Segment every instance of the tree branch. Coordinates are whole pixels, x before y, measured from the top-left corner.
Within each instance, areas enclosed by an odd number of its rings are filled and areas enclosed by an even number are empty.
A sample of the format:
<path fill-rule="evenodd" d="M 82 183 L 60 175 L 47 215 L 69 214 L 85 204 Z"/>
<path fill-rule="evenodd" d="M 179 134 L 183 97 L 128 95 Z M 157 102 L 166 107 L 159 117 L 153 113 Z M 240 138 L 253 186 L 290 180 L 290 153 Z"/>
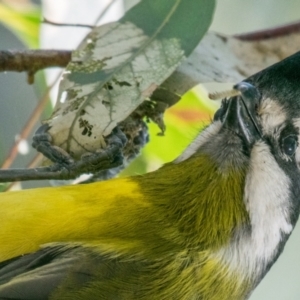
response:
<path fill-rule="evenodd" d="M 0 176 L 0 182 L 11 182 L 18 181 L 39 180 L 61 180 L 74 179 L 79 175 L 77 174 L 70 173 L 67 169 L 56 170 L 58 169 L 51 167 L 41 167 L 39 168 L 34 168 L 26 169 L 22 168 L 18 169 L 1 169 Z"/>
<path fill-rule="evenodd" d="M 253 32 L 234 35 L 235 38 L 245 41 L 257 41 L 280 37 L 289 35 L 290 34 L 300 32 L 300 23 L 298 20 L 297 22 L 285 25 L 272 28 Z"/>
<path fill-rule="evenodd" d="M 16 50 L 10 51 L 0 51 L 0 72 L 7 71 L 15 71 L 20 72 L 24 71 L 32 75 L 37 71 L 43 69 L 51 67 L 60 67 L 65 68 L 71 59 L 71 51 L 65 50 L 40 50 L 28 50 L 20 51 Z M 234 37 L 240 40 L 249 41 L 256 41 L 269 39 L 287 35 L 298 32 L 300 32 L 300 21 L 291 24 L 280 26 L 275 28 L 258 31 L 249 33 L 241 34 L 234 35 Z"/>
<path fill-rule="evenodd" d="M 53 67 L 65 67 L 71 59 L 71 51 L 63 50 L 14 50 L 10 51 L 0 51 L 0 71 L 15 71 L 20 72 L 24 71 L 28 73 L 28 83 L 33 83 L 33 77 L 35 73 L 39 70 L 46 68 Z"/>

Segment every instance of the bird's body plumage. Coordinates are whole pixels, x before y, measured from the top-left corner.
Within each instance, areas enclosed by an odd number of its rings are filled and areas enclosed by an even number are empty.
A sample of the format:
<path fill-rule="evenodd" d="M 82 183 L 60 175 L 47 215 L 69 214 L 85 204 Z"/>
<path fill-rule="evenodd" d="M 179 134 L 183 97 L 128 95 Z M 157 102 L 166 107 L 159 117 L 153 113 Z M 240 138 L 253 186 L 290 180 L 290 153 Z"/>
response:
<path fill-rule="evenodd" d="M 116 179 L 94 184 L 39 189 L 1 194 L 0 202 L 0 299 L 28 300 L 33 299 L 105 299 L 218 300 L 239 300 L 249 298 L 250 294 L 279 256 L 298 218 L 300 189 L 298 184 L 300 155 L 298 144 L 300 120 L 300 103 L 290 111 L 271 81 L 265 78 L 277 68 L 276 74 L 282 75 L 284 80 L 290 77 L 281 71 L 282 65 L 278 64 L 270 71 L 259 73 L 248 80 L 255 88 L 243 82 L 240 86 L 242 96 L 225 101 L 215 119 L 177 160 L 152 173 L 123 179 Z M 285 92 L 286 101 L 293 101 L 292 97 Z M 297 59 L 300 68 L 299 53 Z M 254 115 L 254 121 L 248 118 Z"/>
<path fill-rule="evenodd" d="M 235 201 L 241 198 L 242 191 L 243 171 L 238 177 L 229 172 L 225 178 L 222 173 L 214 178 L 207 178 L 207 182 L 203 183 L 205 189 L 201 194 L 201 199 L 195 198 L 192 184 L 201 174 L 190 173 L 189 177 L 183 178 L 182 170 L 179 166 L 170 164 L 163 167 L 160 171 L 127 179 L 116 179 L 105 182 L 78 186 L 76 190 L 72 187 L 35 189 L 24 192 L 7 193 L 0 201 L 5 209 L 1 211 L 1 219 L 0 240 L 6 242 L 1 245 L 0 254 L 1 261 L 36 251 L 43 245 L 44 249 L 39 253 L 44 256 L 44 251 L 52 251 L 54 260 L 67 259 L 77 253 L 83 266 L 78 267 L 78 262 L 75 258 L 70 261 L 76 265 L 74 273 L 79 272 L 91 265 L 97 265 L 93 272 L 99 273 L 99 294 L 105 299 L 109 299 L 107 286 L 122 295 L 120 299 L 197 299 L 197 293 L 211 290 L 210 285 L 214 285 L 216 280 L 220 281 L 219 287 L 227 291 L 229 282 L 220 284 L 227 271 L 227 266 L 220 267 L 217 257 L 210 255 L 211 250 L 215 251 L 228 243 L 233 229 L 247 223 L 247 214 L 243 203 Z M 188 168 L 196 164 L 206 173 L 205 165 L 209 168 L 214 167 L 207 156 L 195 160 L 191 159 L 184 162 Z M 221 185 L 224 193 L 215 202 L 211 201 L 210 190 L 215 188 Z M 183 179 L 192 187 L 186 191 L 180 190 L 180 183 Z M 201 269 L 205 269 L 206 279 L 204 285 L 196 278 L 201 276 Z M 228 186 L 234 190 L 230 198 L 226 200 Z M 103 267 L 110 278 L 101 279 Z M 244 212 L 239 218 L 237 212 L 242 208 Z M 66 264 L 71 274 L 74 267 Z M 84 299 L 92 299 L 88 292 Z M 217 225 L 212 227 L 207 218 Z M 186 208 L 182 204 L 182 198 L 185 198 Z M 162 185 L 160 175 L 166 179 Z M 221 299 L 218 295 L 210 299 Z M 50 267 L 46 264 L 37 268 Z M 0 294 L 5 288 L 0 286 Z M 216 209 L 220 214 L 213 214 Z M 101 292 L 101 284 L 105 288 Z M 32 260 L 38 259 L 33 255 Z M 63 299 L 61 295 L 56 299 Z"/>

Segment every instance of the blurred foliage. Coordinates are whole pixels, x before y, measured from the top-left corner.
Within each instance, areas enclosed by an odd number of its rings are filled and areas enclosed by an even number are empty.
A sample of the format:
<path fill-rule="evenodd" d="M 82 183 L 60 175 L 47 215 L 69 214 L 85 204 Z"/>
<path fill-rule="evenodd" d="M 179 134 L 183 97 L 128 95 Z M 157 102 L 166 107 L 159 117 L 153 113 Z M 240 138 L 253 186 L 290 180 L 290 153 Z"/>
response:
<path fill-rule="evenodd" d="M 26 45 L 31 48 L 37 48 L 39 45 L 39 31 L 41 19 L 41 9 L 38 7 L 29 3 L 28 5 L 20 7 L 10 6 L 0 3 L 0 19 L 2 23 L 6 26 Z"/>
<path fill-rule="evenodd" d="M 164 136 L 158 135 L 159 129 L 155 123 L 148 123 L 150 137 L 150 141 L 144 148 L 140 156 L 131 163 L 119 176 L 127 176 L 136 174 L 140 174 L 154 170 L 158 168 L 163 164 L 171 161 L 178 157 L 196 136 L 198 135 L 199 131 L 209 124 L 212 119 L 214 113 L 219 106 L 219 102 L 208 99 L 206 89 L 200 85 L 186 93 L 178 103 L 170 108 L 165 112 L 164 119 L 167 128 Z"/>
<path fill-rule="evenodd" d="M 1 183 L 0 186 L 0 193 L 3 192 L 7 191 L 6 190 L 9 185 L 9 183 Z"/>

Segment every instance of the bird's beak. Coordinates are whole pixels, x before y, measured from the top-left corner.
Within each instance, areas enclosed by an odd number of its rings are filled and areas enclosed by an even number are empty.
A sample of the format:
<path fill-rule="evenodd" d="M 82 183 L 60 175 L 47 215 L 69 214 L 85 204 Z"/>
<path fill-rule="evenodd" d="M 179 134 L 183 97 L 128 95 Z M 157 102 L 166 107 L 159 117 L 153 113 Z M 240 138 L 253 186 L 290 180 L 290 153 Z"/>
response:
<path fill-rule="evenodd" d="M 248 145 L 252 145 L 255 141 L 262 138 L 262 134 L 260 126 L 258 120 L 256 111 L 260 101 L 261 96 L 257 89 L 252 85 L 246 82 L 242 82 L 233 87 L 237 90 L 242 94 L 239 96 L 230 98 L 229 101 L 227 111 L 224 118 L 223 123 L 223 128 L 233 131 L 245 141 Z"/>

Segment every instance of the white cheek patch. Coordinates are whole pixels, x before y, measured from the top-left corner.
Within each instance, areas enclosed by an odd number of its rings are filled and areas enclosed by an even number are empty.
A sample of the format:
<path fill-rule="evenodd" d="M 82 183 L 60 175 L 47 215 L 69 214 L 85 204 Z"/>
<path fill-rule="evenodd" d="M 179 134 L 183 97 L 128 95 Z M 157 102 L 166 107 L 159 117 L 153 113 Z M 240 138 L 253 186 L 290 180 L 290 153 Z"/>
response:
<path fill-rule="evenodd" d="M 185 150 L 174 162 L 175 163 L 179 163 L 187 159 L 197 152 L 200 147 L 205 143 L 210 140 L 218 133 L 220 129 L 222 124 L 221 121 L 215 121 L 200 133 L 193 141 Z"/>
<path fill-rule="evenodd" d="M 263 134 L 270 134 L 274 132 L 274 128 L 278 127 L 279 126 L 285 122 L 287 117 L 286 113 L 279 103 L 269 98 L 267 98 L 262 100 L 261 104 L 258 110 L 258 114 L 260 118 L 261 122 L 261 126 L 263 129 Z"/>
<path fill-rule="evenodd" d="M 290 183 L 289 179 L 278 165 L 269 150 L 268 146 L 263 142 L 258 142 L 253 148 L 251 155 L 250 168 L 246 179 L 244 197 L 245 204 L 250 217 L 251 227 L 250 231 L 244 228 L 237 231 L 230 245 L 219 252 L 218 256 L 236 271 L 238 271 L 242 274 L 249 274 L 258 275 L 263 273 L 268 263 L 272 261 L 277 252 L 278 246 L 282 238 L 282 233 L 290 234 L 293 228 L 289 219 L 289 191 Z"/>
<path fill-rule="evenodd" d="M 252 232 L 252 238 L 257 245 L 256 251 L 266 258 L 272 256 L 274 250 L 280 241 L 282 231 L 287 234 L 291 233 L 293 228 L 289 220 L 290 197 L 289 193 L 290 189 L 290 181 L 288 177 L 282 169 L 278 165 L 270 151 L 268 146 L 263 142 L 258 142 L 253 148 L 251 155 L 250 169 L 246 179 L 245 192 L 245 203 L 251 220 Z"/>

